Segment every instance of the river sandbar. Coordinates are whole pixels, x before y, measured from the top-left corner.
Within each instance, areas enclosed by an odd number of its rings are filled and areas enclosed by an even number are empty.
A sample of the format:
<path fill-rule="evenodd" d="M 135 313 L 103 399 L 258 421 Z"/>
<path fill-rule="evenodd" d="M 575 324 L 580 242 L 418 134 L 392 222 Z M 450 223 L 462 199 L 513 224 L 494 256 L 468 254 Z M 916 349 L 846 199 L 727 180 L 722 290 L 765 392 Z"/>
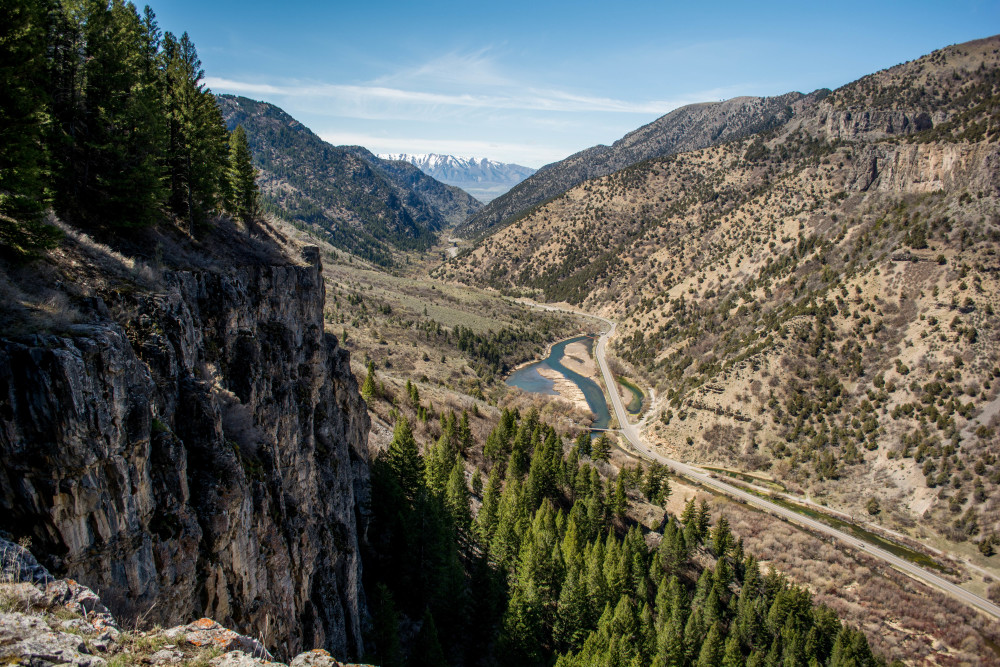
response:
<path fill-rule="evenodd" d="M 593 359 L 589 354 L 587 342 L 583 341 L 579 341 L 565 346 L 563 357 L 560 359 L 560 363 L 568 369 L 590 379 L 597 380 L 597 371 L 595 363 Z"/>
<path fill-rule="evenodd" d="M 538 366 L 537 370 L 538 374 L 554 382 L 554 389 L 560 397 L 568 401 L 583 410 L 589 412 L 590 408 L 583 392 L 576 384 L 567 378 L 561 373 L 543 364 Z"/>

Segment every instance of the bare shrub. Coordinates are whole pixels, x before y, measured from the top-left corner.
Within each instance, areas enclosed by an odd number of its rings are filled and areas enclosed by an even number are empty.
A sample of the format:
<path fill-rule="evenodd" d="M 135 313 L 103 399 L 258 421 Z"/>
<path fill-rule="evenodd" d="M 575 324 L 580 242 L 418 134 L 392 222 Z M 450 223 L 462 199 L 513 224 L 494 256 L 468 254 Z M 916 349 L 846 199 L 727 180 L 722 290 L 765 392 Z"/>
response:
<path fill-rule="evenodd" d="M 989 586 L 987 593 L 989 600 L 995 603 L 1000 604 L 1000 583 L 995 583 Z"/>

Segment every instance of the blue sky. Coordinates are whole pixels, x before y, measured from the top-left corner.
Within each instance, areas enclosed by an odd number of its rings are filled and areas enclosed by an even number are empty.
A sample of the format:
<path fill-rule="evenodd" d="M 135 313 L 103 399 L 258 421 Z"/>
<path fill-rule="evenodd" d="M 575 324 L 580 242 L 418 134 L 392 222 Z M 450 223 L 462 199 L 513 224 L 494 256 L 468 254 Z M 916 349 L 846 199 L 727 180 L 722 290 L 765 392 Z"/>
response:
<path fill-rule="evenodd" d="M 979 0 L 884 2 L 711 2 L 663 0 L 656 2 L 543 2 L 468 0 L 464 2 L 380 2 L 376 0 L 322 2 L 239 0 L 151 0 L 163 30 L 189 33 L 198 48 L 210 87 L 217 93 L 235 93 L 277 104 L 332 144 L 360 144 L 376 152 L 442 153 L 490 158 L 537 167 L 598 143 L 608 143 L 680 105 L 744 95 L 771 95 L 839 86 L 877 70 L 910 60 L 940 47 L 1000 33 L 1000 2 Z"/>

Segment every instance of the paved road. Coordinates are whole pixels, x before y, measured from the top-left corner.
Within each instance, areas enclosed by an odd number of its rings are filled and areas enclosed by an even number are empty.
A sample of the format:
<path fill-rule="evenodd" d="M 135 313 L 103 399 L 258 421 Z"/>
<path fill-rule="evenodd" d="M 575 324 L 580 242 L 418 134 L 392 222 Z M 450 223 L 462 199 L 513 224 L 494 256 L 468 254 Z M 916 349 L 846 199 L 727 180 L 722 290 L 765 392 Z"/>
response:
<path fill-rule="evenodd" d="M 650 460 L 657 461 L 668 466 L 677 474 L 688 478 L 795 523 L 805 526 L 815 532 L 828 536 L 886 562 L 903 572 L 950 594 L 968 604 L 996 618 L 1000 618 L 1000 607 L 968 591 L 937 575 L 891 553 L 821 522 L 793 511 L 713 477 L 698 469 L 679 461 L 672 460 L 652 450 L 643 443 L 637 428 L 630 421 L 619 394 L 615 389 L 615 381 L 606 360 L 607 341 L 615 330 L 617 324 L 604 318 L 597 318 L 609 324 L 610 328 L 601 335 L 597 343 L 595 356 L 606 384 L 616 417 L 621 427 L 620 432 L 636 451 Z"/>

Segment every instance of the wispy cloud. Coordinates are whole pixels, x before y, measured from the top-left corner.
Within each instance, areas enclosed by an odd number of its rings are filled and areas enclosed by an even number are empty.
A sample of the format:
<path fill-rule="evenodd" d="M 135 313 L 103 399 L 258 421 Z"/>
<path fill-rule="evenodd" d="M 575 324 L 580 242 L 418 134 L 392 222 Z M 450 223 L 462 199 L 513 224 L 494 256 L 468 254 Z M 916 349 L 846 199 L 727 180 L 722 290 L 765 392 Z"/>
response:
<path fill-rule="evenodd" d="M 493 47 L 486 47 L 470 52 L 453 51 L 431 59 L 414 67 L 405 67 L 396 72 L 378 77 L 372 83 L 377 85 L 411 87 L 415 85 L 449 86 L 454 85 L 484 87 L 499 87 L 514 86 L 519 83 L 501 70 L 492 54 Z"/>
<path fill-rule="evenodd" d="M 471 109 L 507 109 L 562 112 L 606 112 L 639 114 L 664 113 L 692 100 L 665 100 L 633 101 L 582 95 L 555 90 L 525 89 L 516 93 L 485 94 L 433 92 L 375 85 L 354 85 L 290 82 L 278 84 L 248 82 L 208 76 L 206 82 L 214 91 L 240 94 L 322 99 L 338 105 L 338 114 L 351 116 L 350 109 L 361 112 L 372 107 L 391 105 L 414 107 L 453 107 Z M 370 114 L 356 117 L 370 118 Z"/>

